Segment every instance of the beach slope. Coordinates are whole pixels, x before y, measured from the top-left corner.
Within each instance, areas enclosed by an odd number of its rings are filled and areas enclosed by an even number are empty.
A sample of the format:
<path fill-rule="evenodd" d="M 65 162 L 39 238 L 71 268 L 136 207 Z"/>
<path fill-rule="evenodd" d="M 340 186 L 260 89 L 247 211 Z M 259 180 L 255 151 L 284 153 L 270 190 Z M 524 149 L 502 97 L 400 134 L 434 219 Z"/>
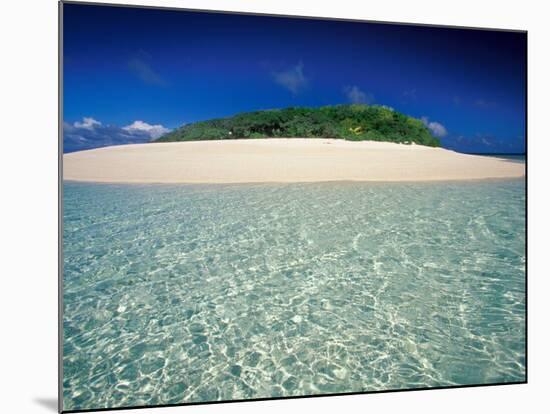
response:
<path fill-rule="evenodd" d="M 369 141 L 352 142 L 339 139 L 274 138 L 270 139 L 252 139 L 156 143 L 115 146 L 63 154 L 63 180 L 94 182 L 123 183 L 240 183 L 285 182 L 361 181 L 434 181 L 524 177 L 526 164 L 498 158 L 461 154 L 446 149 L 423 146 Z"/>

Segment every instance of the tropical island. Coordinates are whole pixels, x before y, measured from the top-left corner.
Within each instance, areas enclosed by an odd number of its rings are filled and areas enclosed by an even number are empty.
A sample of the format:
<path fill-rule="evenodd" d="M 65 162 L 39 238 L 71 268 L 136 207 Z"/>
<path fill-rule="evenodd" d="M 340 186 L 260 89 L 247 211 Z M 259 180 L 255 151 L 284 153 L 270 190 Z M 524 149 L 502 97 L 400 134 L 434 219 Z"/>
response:
<path fill-rule="evenodd" d="M 354 141 L 378 141 L 408 144 L 413 143 L 433 147 L 440 147 L 440 140 L 433 136 L 421 120 L 403 114 L 383 105 L 350 104 L 352 105 L 343 105 L 323 106 L 318 108 L 300 107 L 291 107 L 283 109 L 273 109 L 242 113 L 233 116 L 191 123 L 176 129 L 159 138 L 156 142 L 166 142 L 258 138 L 336 138 Z"/>
<path fill-rule="evenodd" d="M 243 113 L 232 116 L 187 124 L 168 133 L 153 142 L 141 144 L 119 145 L 64 154 L 64 179 L 78 181 L 128 183 L 238 183 L 356 181 L 433 181 L 523 177 L 525 173 L 524 165 L 497 158 L 463 154 L 441 148 L 439 139 L 433 136 L 421 120 L 405 115 L 385 106 L 352 104 L 307 108 L 274 109 Z"/>

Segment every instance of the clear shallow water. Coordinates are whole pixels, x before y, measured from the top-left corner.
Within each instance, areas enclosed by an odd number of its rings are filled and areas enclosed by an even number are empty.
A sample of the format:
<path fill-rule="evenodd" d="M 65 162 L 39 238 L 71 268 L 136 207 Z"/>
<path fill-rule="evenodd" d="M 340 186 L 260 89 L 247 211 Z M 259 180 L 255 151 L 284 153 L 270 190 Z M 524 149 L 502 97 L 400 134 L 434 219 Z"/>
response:
<path fill-rule="evenodd" d="M 276 185 L 116 185 L 64 183 L 64 409 L 79 409 L 364 391 L 452 385 L 523 381 L 525 374 L 525 189 L 523 181 L 496 181 L 471 183 L 400 184 L 336 183 Z"/>

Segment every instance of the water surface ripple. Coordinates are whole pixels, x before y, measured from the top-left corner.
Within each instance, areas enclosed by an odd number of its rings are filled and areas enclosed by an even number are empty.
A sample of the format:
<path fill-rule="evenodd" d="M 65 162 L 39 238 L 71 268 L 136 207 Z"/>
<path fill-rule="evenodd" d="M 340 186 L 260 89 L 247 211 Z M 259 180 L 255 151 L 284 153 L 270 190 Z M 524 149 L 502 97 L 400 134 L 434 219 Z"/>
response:
<path fill-rule="evenodd" d="M 525 187 L 523 181 L 495 181 L 491 182 L 403 184 L 349 183 L 236 185 L 119 185 L 64 183 L 64 402 L 66 410 L 379 390 L 520 381 L 525 379 Z"/>

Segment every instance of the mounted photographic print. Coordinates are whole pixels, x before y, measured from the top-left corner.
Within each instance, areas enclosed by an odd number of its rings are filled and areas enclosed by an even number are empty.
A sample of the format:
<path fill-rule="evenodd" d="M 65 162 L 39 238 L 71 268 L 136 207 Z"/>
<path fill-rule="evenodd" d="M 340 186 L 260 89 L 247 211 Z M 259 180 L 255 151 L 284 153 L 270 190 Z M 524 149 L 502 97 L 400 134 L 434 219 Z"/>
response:
<path fill-rule="evenodd" d="M 526 383 L 526 32 L 438 26 L 64 2 L 60 4 L 60 218 L 60 398 L 64 412 L 502 384 Z"/>

